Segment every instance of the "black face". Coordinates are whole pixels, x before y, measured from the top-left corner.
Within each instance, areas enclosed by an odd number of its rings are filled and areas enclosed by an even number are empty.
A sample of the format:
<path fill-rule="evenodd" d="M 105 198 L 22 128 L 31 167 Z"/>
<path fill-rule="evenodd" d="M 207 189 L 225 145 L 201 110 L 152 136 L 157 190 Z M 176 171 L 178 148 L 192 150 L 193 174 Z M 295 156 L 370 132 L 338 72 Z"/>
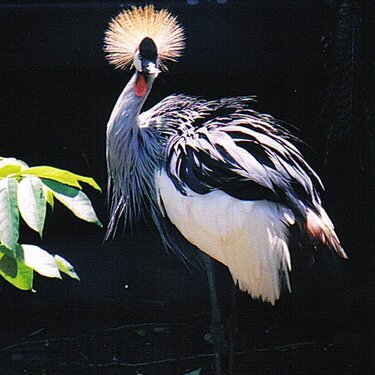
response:
<path fill-rule="evenodd" d="M 142 40 L 142 41 L 139 46 L 139 52 L 142 57 L 143 58 L 152 61 L 157 59 L 157 49 L 156 45 L 152 39 L 148 37 L 147 37 Z"/>

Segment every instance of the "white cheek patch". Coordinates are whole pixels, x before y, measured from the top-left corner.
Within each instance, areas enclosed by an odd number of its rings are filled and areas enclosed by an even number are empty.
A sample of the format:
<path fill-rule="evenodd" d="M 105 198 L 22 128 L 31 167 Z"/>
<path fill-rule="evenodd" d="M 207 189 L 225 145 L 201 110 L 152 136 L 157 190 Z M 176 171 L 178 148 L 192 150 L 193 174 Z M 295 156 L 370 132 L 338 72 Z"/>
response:
<path fill-rule="evenodd" d="M 133 64 L 135 68 L 138 72 L 142 72 L 142 65 L 141 60 L 139 54 L 139 53 L 138 51 L 135 55 L 134 59 Z"/>
<path fill-rule="evenodd" d="M 150 62 L 147 67 L 147 72 L 150 74 L 157 74 L 159 73 L 159 69 L 157 67 L 155 63 Z"/>

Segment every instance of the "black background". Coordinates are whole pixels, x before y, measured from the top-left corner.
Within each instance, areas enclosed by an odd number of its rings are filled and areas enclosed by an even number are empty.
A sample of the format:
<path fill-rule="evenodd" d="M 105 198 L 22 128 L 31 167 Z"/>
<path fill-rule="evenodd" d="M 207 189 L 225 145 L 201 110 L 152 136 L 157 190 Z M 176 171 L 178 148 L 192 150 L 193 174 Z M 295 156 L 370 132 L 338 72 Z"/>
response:
<path fill-rule="evenodd" d="M 186 31 L 187 47 L 179 62 L 169 64 L 169 71 L 159 76 L 146 105 L 151 106 L 170 93 L 184 93 L 213 98 L 235 95 L 258 95 L 256 108 L 297 126 L 300 130 L 299 136 L 315 147 L 314 152 L 307 152 L 309 160 L 323 176 L 328 186 L 323 198 L 350 258 L 344 265 L 328 256 L 317 257 L 315 264 L 297 266 L 292 287 L 295 294 L 284 297 L 274 310 L 306 322 L 322 332 L 333 325 L 333 330 L 355 320 L 359 330 L 372 330 L 371 318 L 374 305 L 374 208 L 373 184 L 366 170 L 335 164 L 335 171 L 322 165 L 323 152 L 318 141 L 321 131 L 317 125 L 325 103 L 325 90 L 327 83 L 322 56 L 322 37 L 329 34 L 336 21 L 334 13 L 324 1 L 261 0 L 255 1 L 229 1 L 224 5 L 201 0 L 198 6 L 190 6 L 184 1 L 154 1 L 156 7 L 166 7 L 178 16 Z M 105 129 L 112 107 L 131 73 L 113 70 L 106 61 L 102 48 L 103 35 L 109 21 L 124 6 L 142 2 L 110 3 L 29 2 L 0 4 L 0 155 L 17 157 L 31 165 L 51 165 L 95 178 L 103 189 L 102 195 L 86 187 L 102 222 L 108 221 L 105 203 L 106 178 L 105 159 Z M 20 335 L 42 324 L 55 328 L 64 325 L 82 331 L 87 326 L 111 324 L 117 319 L 123 321 L 146 320 L 150 317 L 204 310 L 208 307 L 206 277 L 200 269 L 187 270 L 179 260 L 165 252 L 151 223 L 140 223 L 131 232 L 127 229 L 113 240 L 103 244 L 105 230 L 80 222 L 58 203 L 52 215 L 50 211 L 42 241 L 25 226 L 21 231 L 21 243 L 38 243 L 51 252 L 63 255 L 73 263 L 81 278 L 80 283 L 67 279 L 57 281 L 35 276 L 36 293 L 20 292 L 0 280 L 0 307 L 3 332 L 15 332 Z M 373 70 L 374 13 L 371 2 L 364 2 L 364 70 Z M 228 296 L 229 278 L 224 269 L 217 267 L 222 275 L 221 285 L 224 301 Z"/>

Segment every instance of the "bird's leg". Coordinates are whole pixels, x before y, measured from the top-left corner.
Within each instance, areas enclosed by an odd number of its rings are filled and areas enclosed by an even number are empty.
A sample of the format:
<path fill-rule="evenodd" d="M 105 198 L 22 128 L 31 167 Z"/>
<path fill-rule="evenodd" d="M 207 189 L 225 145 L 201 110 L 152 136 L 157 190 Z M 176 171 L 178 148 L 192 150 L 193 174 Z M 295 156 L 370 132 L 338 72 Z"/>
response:
<path fill-rule="evenodd" d="M 227 331 L 228 331 L 229 351 L 229 370 L 228 375 L 235 375 L 235 358 L 236 346 L 238 330 L 238 300 L 239 292 L 236 284 L 233 282 L 232 295 L 232 300 L 231 311 L 226 321 Z"/>
<path fill-rule="evenodd" d="M 202 256 L 208 280 L 211 308 L 211 314 L 212 318 L 211 323 L 211 336 L 214 347 L 214 357 L 215 375 L 226 375 L 228 370 L 228 343 L 225 331 L 225 326 L 219 305 L 215 279 L 214 264 L 214 260 L 210 257 L 203 253 Z"/>

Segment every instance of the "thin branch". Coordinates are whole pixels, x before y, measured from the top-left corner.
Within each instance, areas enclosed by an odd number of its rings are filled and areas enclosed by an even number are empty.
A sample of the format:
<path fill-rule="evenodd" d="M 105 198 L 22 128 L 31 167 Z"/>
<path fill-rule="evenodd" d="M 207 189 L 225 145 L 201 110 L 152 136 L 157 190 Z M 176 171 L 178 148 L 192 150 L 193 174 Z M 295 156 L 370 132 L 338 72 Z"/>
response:
<path fill-rule="evenodd" d="M 199 354 L 175 358 L 168 358 L 151 361 L 134 363 L 124 362 L 95 363 L 91 363 L 87 364 L 77 363 L 79 365 L 83 367 L 99 368 L 114 367 L 145 367 L 153 365 L 158 365 L 162 364 L 173 363 L 179 361 L 186 361 L 205 358 L 213 358 L 215 354 L 213 353 L 203 353 Z M 238 351 L 234 353 L 235 356 L 248 355 L 255 352 L 285 351 L 294 350 L 300 347 L 312 345 L 317 344 L 313 341 L 306 342 L 299 342 L 285 345 L 281 345 L 272 347 L 260 348 L 255 348 L 250 350 L 242 351 Z"/>
<path fill-rule="evenodd" d="M 181 327 L 186 326 L 190 323 L 172 323 L 150 322 L 151 323 L 128 324 L 104 329 L 88 334 L 87 333 L 75 336 L 58 338 L 47 338 L 35 340 L 18 340 L 17 342 L 7 346 L 0 349 L 0 353 L 8 351 L 11 349 L 18 348 L 25 346 L 42 344 L 44 345 L 52 343 L 84 340 L 90 337 L 94 337 L 102 333 L 115 332 L 123 330 L 132 329 L 152 327 Z M 34 332 L 25 337 L 28 338 L 34 336 L 45 330 L 42 328 Z"/>

